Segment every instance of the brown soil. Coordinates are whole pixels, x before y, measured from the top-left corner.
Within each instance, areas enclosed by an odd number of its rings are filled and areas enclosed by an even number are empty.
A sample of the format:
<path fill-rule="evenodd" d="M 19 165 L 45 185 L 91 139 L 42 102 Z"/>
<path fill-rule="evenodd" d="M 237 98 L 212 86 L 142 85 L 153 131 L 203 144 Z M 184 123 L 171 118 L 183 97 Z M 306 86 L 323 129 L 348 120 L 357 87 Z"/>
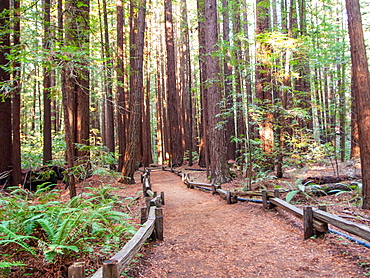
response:
<path fill-rule="evenodd" d="M 351 242 L 335 234 L 327 234 L 322 238 L 314 238 L 304 241 L 302 222 L 281 210 L 263 210 L 262 205 L 254 203 L 240 203 L 229 205 L 219 196 L 186 187 L 178 176 L 173 173 L 160 170 L 151 171 L 151 182 L 154 191 L 165 192 L 164 221 L 164 241 L 147 244 L 141 251 L 140 257 L 127 270 L 123 277 L 156 277 L 160 278 L 195 277 L 337 277 L 366 277 L 370 272 L 370 249 Z M 135 175 L 136 184 L 123 186 L 111 177 L 102 177 L 94 176 L 78 186 L 77 192 L 88 191 L 87 187 L 97 187 L 108 184 L 120 190 L 113 193 L 123 197 L 133 197 L 133 200 L 121 209 L 131 214 L 133 223 L 140 223 L 140 209 L 145 203 L 141 193 L 140 172 Z M 339 215 L 343 215 L 362 220 L 363 224 L 369 225 L 370 212 L 363 210 L 353 202 L 358 196 L 354 192 L 315 198 L 317 202 L 327 204 L 329 212 Z M 327 165 L 318 165 L 305 169 L 287 169 L 285 179 L 264 179 L 253 185 L 253 190 L 264 188 L 271 190 L 277 185 L 288 188 L 287 184 L 294 184 L 294 179 L 312 176 L 325 176 L 333 174 Z M 66 268 L 74 261 L 66 260 L 48 264 L 29 255 L 29 261 L 25 256 L 18 258 L 34 268 L 33 277 L 65 277 Z M 92 274 L 101 264 L 103 259 L 83 258 Z M 231 183 L 223 185 L 224 189 L 242 189 L 245 182 L 244 178 L 236 178 Z M 192 180 L 199 182 L 207 182 L 205 172 L 191 171 Z M 352 165 L 342 165 L 341 174 L 356 174 L 360 171 Z M 315 202 L 312 198 L 307 198 L 303 195 L 297 195 L 295 202 L 299 205 Z M 69 200 L 68 192 L 60 185 L 60 199 Z M 23 277 L 23 272 L 14 270 L 11 277 Z M 184 170 L 185 166 L 179 169 Z"/>
<path fill-rule="evenodd" d="M 151 173 L 151 182 L 154 191 L 165 191 L 164 222 L 164 241 L 144 249 L 142 257 L 126 275 L 133 277 L 309 277 L 365 277 L 367 272 L 364 266 L 369 266 L 370 260 L 370 251 L 366 248 L 352 243 L 336 235 L 328 234 L 324 238 L 303 240 L 303 231 L 301 222 L 280 210 L 264 211 L 261 205 L 252 203 L 241 203 L 229 205 L 219 196 L 213 196 L 199 190 L 187 188 L 175 174 L 158 170 Z"/>

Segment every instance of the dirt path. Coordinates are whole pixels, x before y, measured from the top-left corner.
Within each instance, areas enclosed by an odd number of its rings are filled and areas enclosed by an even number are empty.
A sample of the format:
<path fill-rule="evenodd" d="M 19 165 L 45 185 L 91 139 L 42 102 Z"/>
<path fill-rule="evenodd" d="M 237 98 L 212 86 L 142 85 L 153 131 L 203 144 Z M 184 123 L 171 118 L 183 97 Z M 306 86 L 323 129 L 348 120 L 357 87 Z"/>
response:
<path fill-rule="evenodd" d="M 292 222 L 284 213 L 275 211 L 264 211 L 260 205 L 249 203 L 241 203 L 229 205 L 219 197 L 198 190 L 186 188 L 181 182 L 180 178 L 172 173 L 160 171 L 152 171 L 151 176 L 152 189 L 159 192 L 165 191 L 164 222 L 165 237 L 163 242 L 145 251 L 134 277 L 285 277 L 365 277 L 365 271 L 357 264 L 355 259 L 345 252 L 345 246 L 341 247 L 341 243 L 332 242 L 338 239 L 322 240 L 316 239 L 302 240 L 303 233 L 301 228 Z M 360 247 L 361 256 L 370 257 L 369 252 L 366 248 Z"/>

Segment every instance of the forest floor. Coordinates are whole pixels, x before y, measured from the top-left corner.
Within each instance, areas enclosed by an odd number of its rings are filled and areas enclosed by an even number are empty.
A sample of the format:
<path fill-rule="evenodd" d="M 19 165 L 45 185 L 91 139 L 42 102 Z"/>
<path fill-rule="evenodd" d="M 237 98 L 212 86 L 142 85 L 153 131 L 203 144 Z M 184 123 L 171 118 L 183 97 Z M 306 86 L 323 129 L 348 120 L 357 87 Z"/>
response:
<path fill-rule="evenodd" d="M 219 196 L 196 189 L 187 188 L 176 174 L 160 170 L 151 170 L 151 182 L 153 191 L 164 192 L 165 196 L 164 215 L 164 241 L 146 244 L 135 261 L 131 264 L 122 277 L 156 277 L 160 278 L 201 277 L 325 277 L 367 277 L 370 273 L 370 249 L 352 242 L 335 234 L 327 234 L 322 237 L 303 240 L 303 228 L 302 221 L 279 209 L 264 210 L 261 204 L 241 202 L 229 205 Z M 328 211 L 337 215 L 351 217 L 351 222 L 359 219 L 361 223 L 369 226 L 370 212 L 362 209 L 359 205 L 359 192 L 353 191 L 322 197 L 309 197 L 305 194 L 297 194 L 293 200 L 296 206 L 324 204 L 328 205 Z M 86 191 L 88 187 L 95 187 L 110 185 L 119 189 L 112 194 L 122 197 L 132 197 L 136 201 L 122 209 L 131 215 L 133 223 L 140 223 L 140 208 L 146 205 L 141 193 L 140 172 L 135 175 L 136 184 L 123 186 L 110 176 L 93 176 L 77 186 L 78 192 Z M 300 168 L 286 169 L 284 180 L 267 176 L 252 185 L 253 190 L 265 189 L 272 190 L 277 187 L 288 189 L 293 189 L 295 183 L 310 177 L 334 176 L 331 165 L 318 164 Z M 37 263 L 34 258 L 31 265 L 39 264 L 45 273 L 31 277 L 64 277 L 60 270 L 67 267 L 71 262 L 63 261 L 64 267 L 56 265 L 45 265 L 41 262 Z M 358 163 L 348 162 L 339 166 L 339 174 L 354 176 L 360 172 Z M 244 191 L 245 186 L 245 178 L 237 177 L 231 182 L 222 186 L 223 189 Z M 185 165 L 177 170 L 189 172 L 193 181 L 208 183 L 205 171 L 186 171 L 187 166 Z M 102 263 L 93 258 L 83 257 L 91 273 Z M 68 201 L 68 191 L 59 185 L 60 197 Z M 23 277 L 14 272 L 11 277 Z M 44 276 L 47 268 L 48 276 Z"/>
<path fill-rule="evenodd" d="M 260 204 L 250 203 L 240 203 L 229 205 L 221 197 L 197 190 L 187 188 L 178 176 L 170 172 L 157 171 L 151 171 L 151 183 L 154 191 L 165 191 L 164 222 L 164 241 L 151 244 L 142 250 L 141 256 L 125 275 L 132 277 L 271 277 L 366 277 L 370 270 L 370 250 L 334 234 L 327 234 L 321 238 L 312 238 L 308 240 L 303 240 L 303 230 L 301 221 L 279 209 L 275 210 L 264 210 Z M 338 214 L 343 214 L 343 210 L 363 215 L 369 213 L 347 202 L 353 199 L 353 193 L 339 194 L 343 196 L 327 196 L 319 202 L 330 204 L 328 211 Z M 326 166 L 318 165 L 304 172 L 301 176 L 315 176 L 330 175 L 330 168 L 329 173 L 325 173 Z M 193 179 L 199 182 L 206 182 L 205 172 L 192 172 Z M 240 187 L 243 179 L 236 179 L 231 183 L 222 187 L 230 189 Z M 304 198 L 300 197 L 300 203 L 305 204 Z M 285 183 L 293 177 L 286 176 Z M 270 187 L 277 182 L 270 181 Z M 268 187 L 265 180 L 263 187 Z M 261 187 L 257 183 L 254 187 Z"/>

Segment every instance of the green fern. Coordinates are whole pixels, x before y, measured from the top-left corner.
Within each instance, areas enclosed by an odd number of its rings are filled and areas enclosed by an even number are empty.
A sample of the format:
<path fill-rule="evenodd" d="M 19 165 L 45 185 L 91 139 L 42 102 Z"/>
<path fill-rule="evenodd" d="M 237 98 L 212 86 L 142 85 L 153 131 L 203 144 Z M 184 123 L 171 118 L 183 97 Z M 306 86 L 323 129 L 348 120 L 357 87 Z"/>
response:
<path fill-rule="evenodd" d="M 32 239 L 37 239 L 36 237 L 30 236 L 19 235 L 15 233 L 6 227 L 6 225 L 4 222 L 0 224 L 0 234 L 4 238 L 0 240 L 0 245 L 6 245 L 10 243 L 14 243 L 20 246 L 25 250 L 31 253 L 32 254 L 36 254 L 35 250 L 25 241 Z"/>

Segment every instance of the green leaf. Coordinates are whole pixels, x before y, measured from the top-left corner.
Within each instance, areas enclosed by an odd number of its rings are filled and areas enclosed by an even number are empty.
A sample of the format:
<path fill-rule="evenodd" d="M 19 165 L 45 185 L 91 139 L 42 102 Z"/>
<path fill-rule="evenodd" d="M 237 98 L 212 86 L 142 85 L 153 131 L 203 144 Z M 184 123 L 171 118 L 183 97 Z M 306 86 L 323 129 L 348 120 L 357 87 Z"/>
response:
<path fill-rule="evenodd" d="M 290 203 L 289 202 L 294 198 L 294 196 L 300 192 L 302 191 L 300 190 L 295 190 L 293 191 L 289 191 L 291 192 L 287 193 L 286 198 L 286 202 Z"/>

